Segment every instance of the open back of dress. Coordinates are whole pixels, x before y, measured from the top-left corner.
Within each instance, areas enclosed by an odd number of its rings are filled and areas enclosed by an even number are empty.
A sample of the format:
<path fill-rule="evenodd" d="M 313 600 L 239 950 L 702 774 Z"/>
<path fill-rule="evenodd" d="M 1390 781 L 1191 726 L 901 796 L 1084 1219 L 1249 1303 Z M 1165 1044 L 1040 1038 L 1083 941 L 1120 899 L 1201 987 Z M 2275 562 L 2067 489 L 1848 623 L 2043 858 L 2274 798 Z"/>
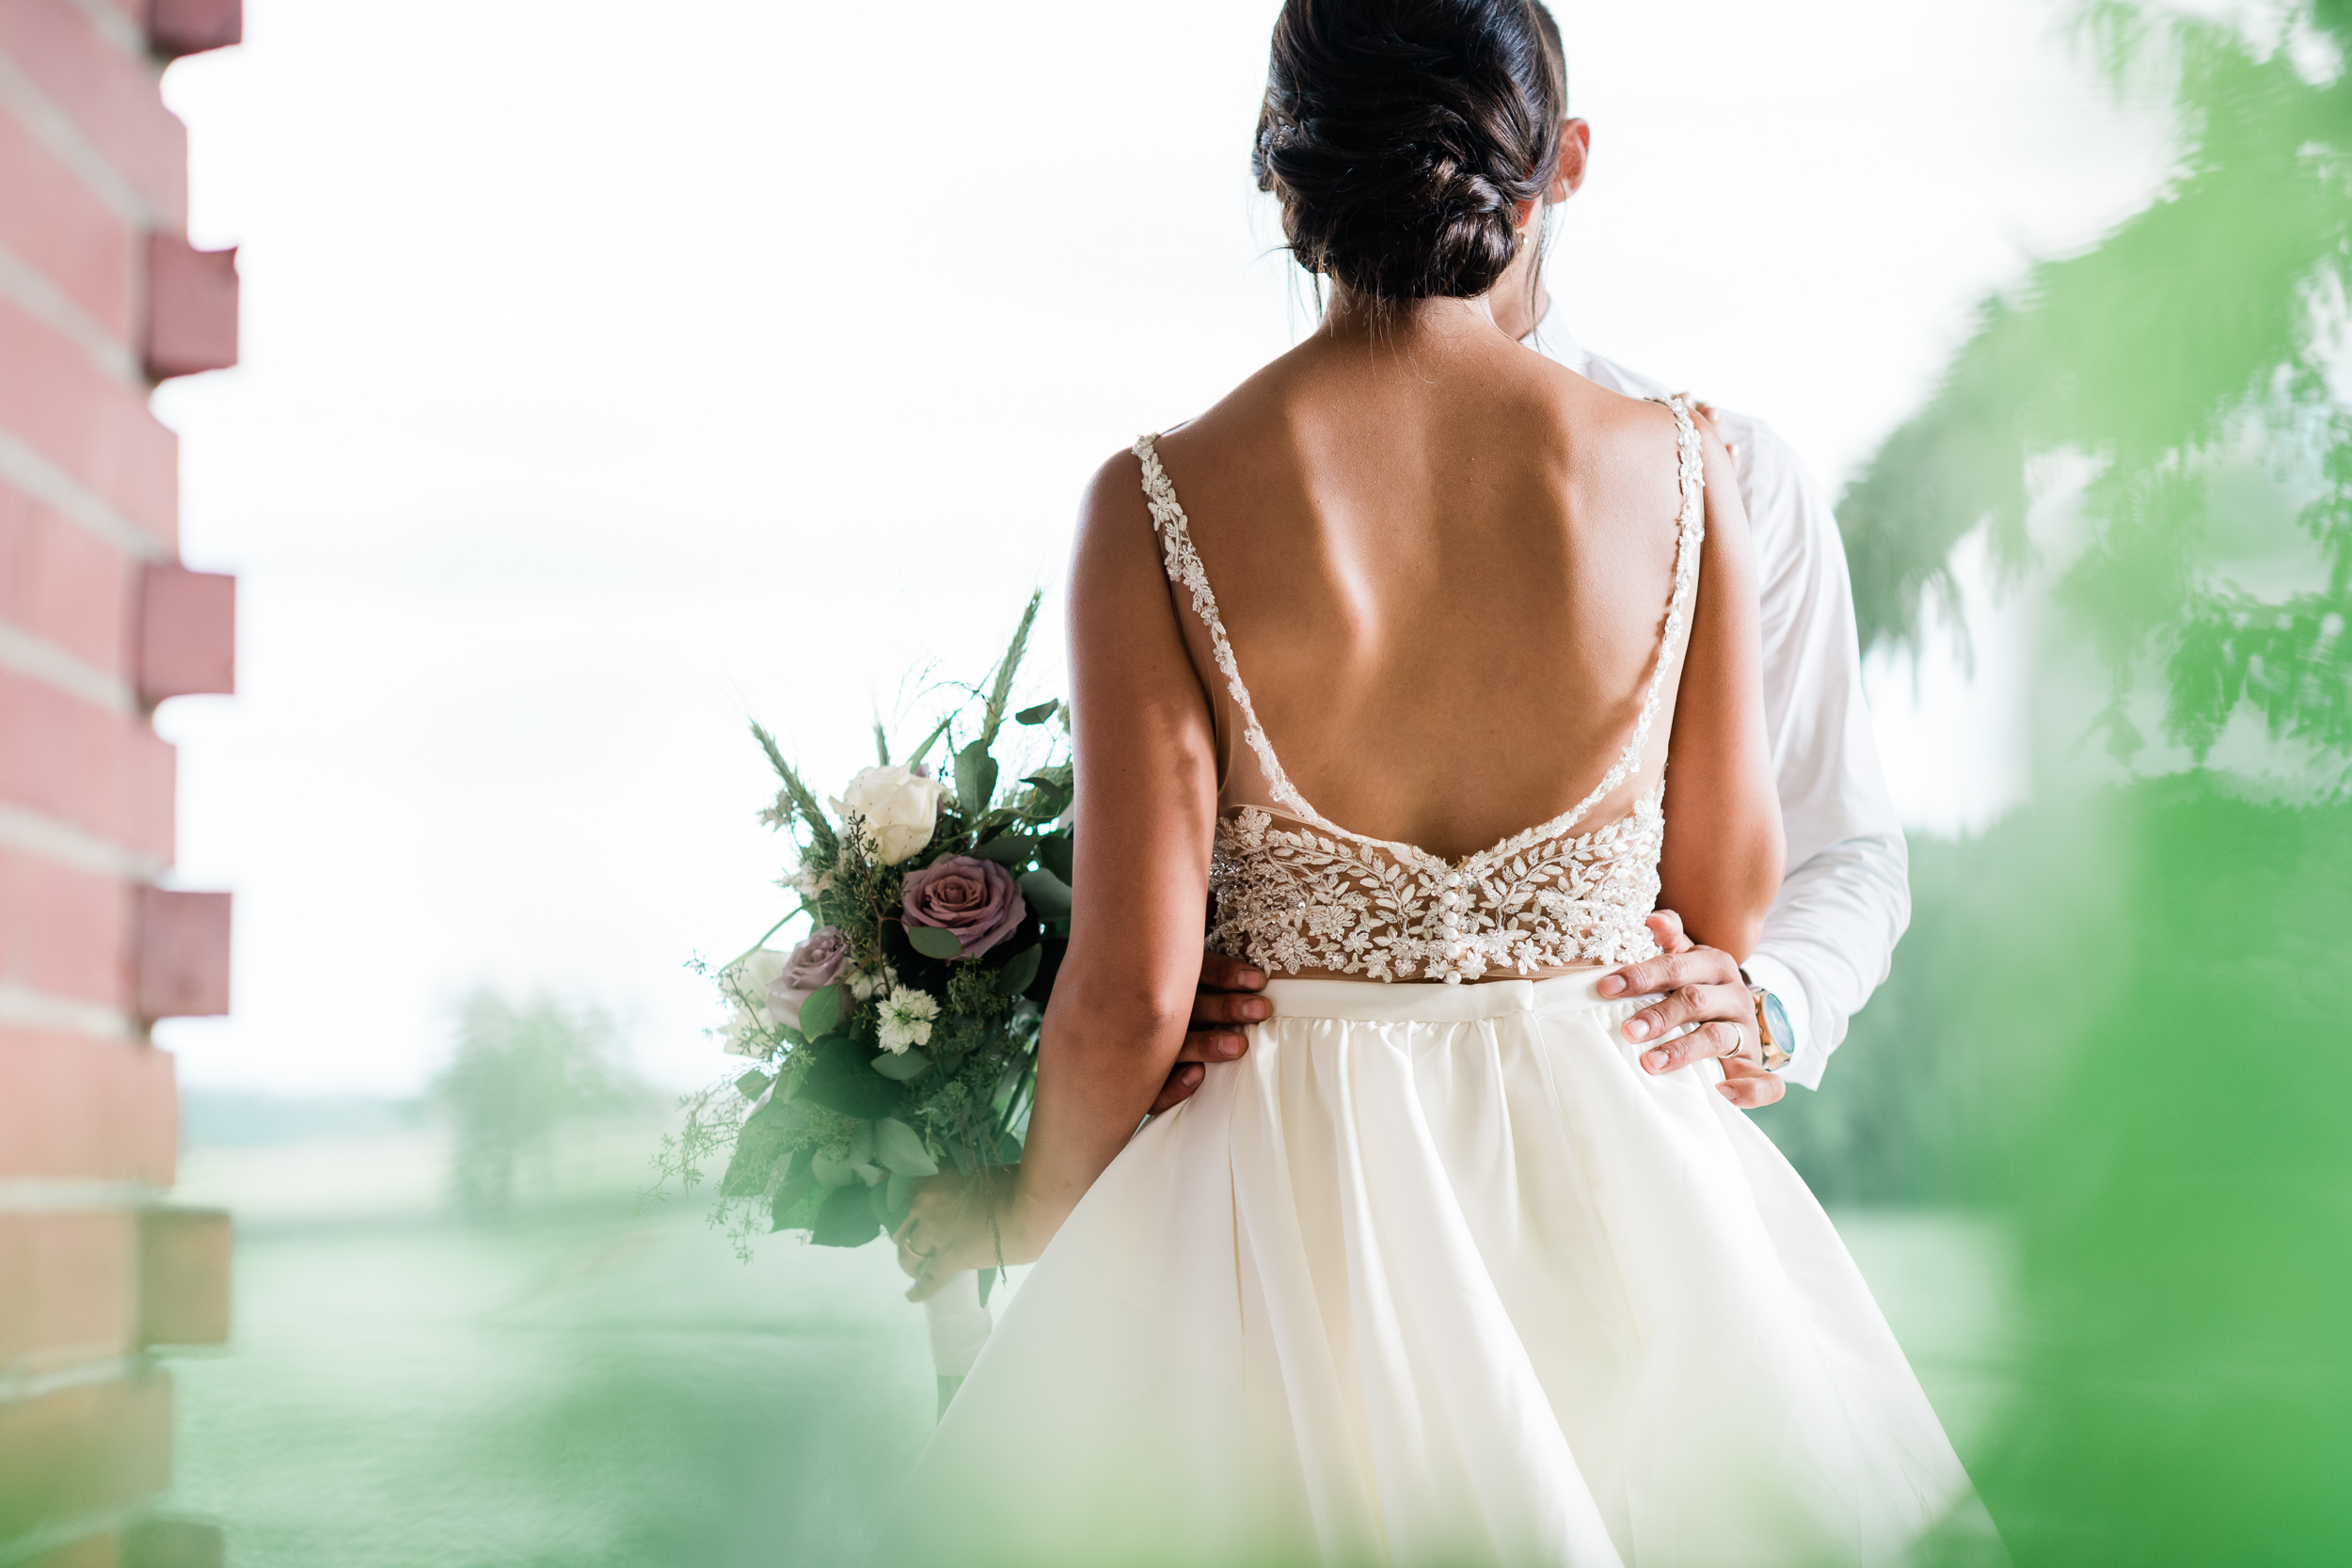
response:
<path fill-rule="evenodd" d="M 1358 833 L 1324 817 L 1291 783 L 1256 713 L 1181 502 L 1148 435 L 1135 442 L 1147 501 L 1170 578 L 1203 625 L 1224 689 L 1216 701 L 1220 732 L 1237 727 L 1246 748 L 1232 748 L 1222 779 L 1211 882 L 1215 907 L 1208 944 L 1274 974 L 1361 975 L 1371 979 L 1461 982 L 1498 974 L 1532 979 L 1585 965 L 1633 962 L 1658 951 L 1645 921 L 1657 901 L 1663 834 L 1663 766 L 1626 816 L 1578 834 L 1585 815 L 1640 770 L 1689 625 L 1704 534 L 1704 465 L 1696 427 L 1686 399 L 1661 398 L 1677 419 L 1681 499 L 1674 572 L 1657 648 L 1631 734 L 1592 789 L 1571 809 L 1459 860 L 1448 861 L 1416 846 Z"/>

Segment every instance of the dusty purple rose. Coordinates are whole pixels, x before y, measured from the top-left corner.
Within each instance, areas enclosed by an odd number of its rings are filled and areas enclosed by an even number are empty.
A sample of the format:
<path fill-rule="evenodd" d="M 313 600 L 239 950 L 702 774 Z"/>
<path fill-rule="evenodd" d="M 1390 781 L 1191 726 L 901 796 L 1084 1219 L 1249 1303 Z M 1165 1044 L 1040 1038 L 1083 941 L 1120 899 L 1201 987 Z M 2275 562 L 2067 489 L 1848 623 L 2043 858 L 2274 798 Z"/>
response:
<path fill-rule="evenodd" d="M 1002 866 L 972 856 L 949 856 L 908 876 L 903 889 L 902 912 L 908 925 L 932 927 L 949 931 L 961 941 L 962 959 L 976 958 L 998 943 L 1027 916 L 1026 905 L 1012 876 Z"/>
<path fill-rule="evenodd" d="M 849 955 L 846 936 L 835 927 L 819 927 L 791 950 L 780 974 L 766 987 L 765 999 L 769 1012 L 785 1026 L 798 1029 L 802 1005 L 816 990 L 836 980 Z"/>

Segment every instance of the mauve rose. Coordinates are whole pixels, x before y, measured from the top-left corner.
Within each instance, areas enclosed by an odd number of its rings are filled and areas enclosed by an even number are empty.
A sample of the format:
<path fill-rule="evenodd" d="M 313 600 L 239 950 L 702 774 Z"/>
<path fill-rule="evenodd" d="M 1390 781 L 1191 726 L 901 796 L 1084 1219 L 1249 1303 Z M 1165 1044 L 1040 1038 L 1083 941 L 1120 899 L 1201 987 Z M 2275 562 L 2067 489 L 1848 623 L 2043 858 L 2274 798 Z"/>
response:
<path fill-rule="evenodd" d="M 1026 905 L 1012 876 L 1001 865 L 973 857 L 956 856 L 942 859 L 906 878 L 901 910 L 908 925 L 944 928 L 960 939 L 962 959 L 976 958 L 995 945 L 1027 916 Z"/>
<path fill-rule="evenodd" d="M 765 1000 L 769 1012 L 785 1026 L 798 1029 L 802 1006 L 813 991 L 834 982 L 839 976 L 849 953 L 845 936 L 836 927 L 818 927 L 787 954 L 783 970 L 766 988 Z"/>

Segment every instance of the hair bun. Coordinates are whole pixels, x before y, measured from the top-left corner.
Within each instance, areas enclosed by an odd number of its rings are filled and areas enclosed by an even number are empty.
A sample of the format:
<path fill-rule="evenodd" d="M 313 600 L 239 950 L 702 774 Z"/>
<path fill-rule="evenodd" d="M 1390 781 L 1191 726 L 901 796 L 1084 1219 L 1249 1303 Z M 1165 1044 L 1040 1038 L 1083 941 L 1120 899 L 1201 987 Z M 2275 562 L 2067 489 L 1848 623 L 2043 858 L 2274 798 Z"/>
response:
<path fill-rule="evenodd" d="M 1266 92 L 1251 162 L 1260 187 L 1279 197 L 1291 249 L 1303 266 L 1380 302 L 1473 296 L 1490 290 L 1515 254 L 1514 209 L 1550 183 L 1563 113 L 1558 73 L 1530 0 L 1288 0 L 1275 30 Z"/>

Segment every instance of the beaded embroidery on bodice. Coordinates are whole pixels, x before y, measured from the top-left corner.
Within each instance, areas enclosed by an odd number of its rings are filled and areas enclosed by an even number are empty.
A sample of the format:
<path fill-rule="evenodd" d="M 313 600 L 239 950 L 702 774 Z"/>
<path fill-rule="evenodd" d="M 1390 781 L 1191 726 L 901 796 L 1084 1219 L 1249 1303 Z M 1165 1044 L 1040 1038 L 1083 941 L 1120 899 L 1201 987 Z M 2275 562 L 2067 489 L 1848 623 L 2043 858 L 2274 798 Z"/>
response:
<path fill-rule="evenodd" d="M 1185 516 L 1149 435 L 1136 440 L 1145 496 L 1171 581 L 1187 592 L 1274 803 L 1221 806 L 1211 860 L 1211 948 L 1278 974 L 1308 971 L 1376 979 L 1461 982 L 1499 971 L 1524 975 L 1588 963 L 1617 964 L 1649 958 L 1659 950 L 1645 922 L 1657 901 L 1663 836 L 1662 774 L 1620 820 L 1569 837 L 1587 811 L 1634 776 L 1653 727 L 1675 647 L 1687 626 L 1704 531 L 1703 458 L 1697 431 L 1685 398 L 1661 398 L 1677 419 L 1681 507 L 1672 587 L 1658 651 L 1631 736 L 1599 783 L 1568 812 L 1453 863 L 1410 845 L 1355 833 L 1320 816 L 1290 783 L 1254 712 Z"/>

